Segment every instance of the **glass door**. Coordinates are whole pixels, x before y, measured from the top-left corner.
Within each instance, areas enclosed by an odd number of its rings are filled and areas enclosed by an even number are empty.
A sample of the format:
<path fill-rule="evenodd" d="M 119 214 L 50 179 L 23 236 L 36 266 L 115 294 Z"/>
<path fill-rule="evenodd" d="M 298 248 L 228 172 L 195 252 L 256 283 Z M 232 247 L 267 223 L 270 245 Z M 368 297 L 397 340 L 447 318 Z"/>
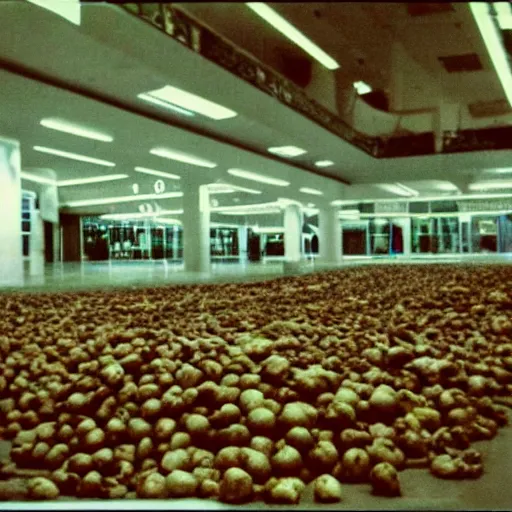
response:
<path fill-rule="evenodd" d="M 342 225 L 342 232 L 343 254 L 347 256 L 356 255 L 368 255 L 369 251 L 369 235 L 368 222 L 362 222 L 360 223 L 349 223 Z"/>

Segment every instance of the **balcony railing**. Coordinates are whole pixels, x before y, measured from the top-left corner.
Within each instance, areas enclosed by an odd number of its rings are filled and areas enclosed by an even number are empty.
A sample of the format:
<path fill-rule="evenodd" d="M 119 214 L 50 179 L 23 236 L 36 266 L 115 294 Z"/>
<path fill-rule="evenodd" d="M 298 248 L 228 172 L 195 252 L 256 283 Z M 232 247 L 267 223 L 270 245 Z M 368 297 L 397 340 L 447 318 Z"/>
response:
<path fill-rule="evenodd" d="M 196 53 L 213 62 L 283 103 L 349 143 L 376 158 L 390 158 L 425 155 L 432 155 L 436 153 L 435 136 L 434 132 L 414 133 L 403 136 L 371 136 L 356 130 L 339 117 L 305 94 L 305 92 L 280 74 L 217 34 L 193 20 L 170 4 L 156 3 L 126 3 L 121 5 L 127 10 L 155 26 Z M 511 127 L 444 132 L 441 153 L 476 151 L 492 149 L 512 149 Z"/>

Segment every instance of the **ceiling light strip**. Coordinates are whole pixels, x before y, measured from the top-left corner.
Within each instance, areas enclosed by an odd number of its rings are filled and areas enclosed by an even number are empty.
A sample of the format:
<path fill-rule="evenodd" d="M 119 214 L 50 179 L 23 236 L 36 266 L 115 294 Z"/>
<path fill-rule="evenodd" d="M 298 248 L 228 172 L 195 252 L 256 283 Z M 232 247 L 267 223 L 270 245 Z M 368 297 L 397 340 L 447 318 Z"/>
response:
<path fill-rule="evenodd" d="M 250 180 L 268 184 L 272 185 L 285 187 L 290 185 L 290 182 L 284 180 L 263 175 L 254 172 L 241 169 L 232 168 L 227 171 L 231 175 Z"/>
<path fill-rule="evenodd" d="M 313 195 L 323 195 L 323 192 L 319 190 L 311 188 L 305 187 L 301 187 L 299 190 L 300 192 Z"/>
<path fill-rule="evenodd" d="M 82 126 L 57 118 L 45 118 L 40 121 L 40 125 L 47 128 L 66 133 L 86 138 L 104 142 L 111 142 L 115 139 L 112 136 L 93 130 L 88 129 Z"/>
<path fill-rule="evenodd" d="M 217 167 L 217 164 L 207 160 L 191 155 L 178 151 L 166 148 L 158 147 L 150 150 L 150 153 L 153 155 L 189 164 L 207 168 L 213 168 Z"/>
<path fill-rule="evenodd" d="M 234 117 L 238 114 L 234 111 L 216 103 L 197 95 L 172 86 L 167 85 L 159 89 L 142 94 L 147 98 L 148 97 L 162 101 L 169 106 L 177 106 L 190 111 L 197 113 L 214 120 L 222 120 Z"/>
<path fill-rule="evenodd" d="M 83 185 L 87 184 L 114 181 L 128 178 L 128 175 L 124 174 L 117 174 L 113 175 L 109 175 L 92 177 L 88 178 L 76 179 L 62 180 L 57 182 L 57 187 L 63 187 L 77 185 Z"/>
<path fill-rule="evenodd" d="M 292 41 L 325 67 L 330 70 L 335 70 L 341 66 L 330 56 L 318 46 L 298 30 L 290 23 L 280 15 L 273 9 L 264 3 L 256 2 L 250 2 L 245 4 L 254 12 L 286 37 Z"/>
<path fill-rule="evenodd" d="M 180 180 L 181 178 L 180 176 L 162 171 L 161 171 L 138 166 L 133 169 L 137 172 L 149 175 L 152 175 L 165 178 L 176 180 Z"/>
<path fill-rule="evenodd" d="M 160 99 L 152 96 L 149 94 L 144 93 L 138 95 L 138 98 L 150 103 L 163 107 L 167 109 L 189 117 L 195 116 L 194 113 L 182 108 Z"/>
<path fill-rule="evenodd" d="M 92 206 L 109 204 L 140 201 L 155 199 L 178 198 L 183 196 L 183 192 L 169 192 L 171 193 L 137 195 L 113 197 L 87 200 L 70 201 L 63 204 L 61 206 L 70 208 L 86 206 Z"/>
<path fill-rule="evenodd" d="M 500 80 L 503 89 L 509 103 L 512 107 L 512 75 L 507 55 L 501 40 L 498 28 L 492 18 L 489 11 L 489 4 L 485 2 L 470 2 L 470 9 L 480 32 L 496 72 Z"/>
<path fill-rule="evenodd" d="M 78 154 L 68 152 L 46 147 L 40 146 L 35 146 L 32 148 L 36 151 L 54 155 L 74 160 L 100 165 L 108 167 L 113 167 L 117 164 L 107 161 L 86 156 Z"/>
<path fill-rule="evenodd" d="M 183 209 L 177 209 L 175 210 L 161 210 L 157 212 L 145 212 L 143 213 L 139 212 L 127 213 L 107 214 L 101 215 L 100 218 L 108 220 L 125 219 L 129 219 L 131 218 L 136 219 L 145 218 L 149 218 L 162 215 L 176 215 L 183 214 Z"/>

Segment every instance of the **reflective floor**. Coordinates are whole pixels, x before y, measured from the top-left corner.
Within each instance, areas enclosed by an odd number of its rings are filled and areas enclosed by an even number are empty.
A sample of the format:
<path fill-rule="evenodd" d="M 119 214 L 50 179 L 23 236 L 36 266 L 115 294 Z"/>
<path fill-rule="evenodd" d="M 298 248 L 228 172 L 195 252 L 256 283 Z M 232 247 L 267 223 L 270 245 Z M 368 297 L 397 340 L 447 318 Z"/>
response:
<path fill-rule="evenodd" d="M 168 262 L 164 260 L 146 261 L 119 261 L 46 264 L 43 275 L 30 275 L 27 263 L 23 289 L 27 291 L 55 291 L 118 288 L 136 286 L 156 286 L 174 284 L 258 281 L 295 273 L 305 273 L 333 269 L 333 265 L 325 265 L 313 260 L 306 260 L 297 265 L 289 266 L 276 259 L 265 262 L 251 263 L 212 263 L 210 273 L 185 272 L 183 263 Z M 439 264 L 448 263 L 477 264 L 512 263 L 512 254 L 488 255 L 458 255 L 430 255 L 417 256 L 410 258 L 400 257 L 379 257 L 375 258 L 354 256 L 344 257 L 340 267 L 363 265 L 402 264 Z M 4 288 L 0 287 L 0 291 L 13 291 L 13 288 Z"/>

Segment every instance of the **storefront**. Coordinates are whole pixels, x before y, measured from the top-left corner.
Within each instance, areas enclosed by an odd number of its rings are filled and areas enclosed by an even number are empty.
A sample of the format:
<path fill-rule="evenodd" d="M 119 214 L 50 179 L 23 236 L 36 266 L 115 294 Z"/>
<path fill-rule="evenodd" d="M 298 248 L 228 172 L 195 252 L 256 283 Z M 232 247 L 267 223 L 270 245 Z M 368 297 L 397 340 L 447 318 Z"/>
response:
<path fill-rule="evenodd" d="M 466 199 L 458 201 L 419 201 L 379 203 L 368 203 L 347 206 L 343 209 L 351 214 L 341 214 L 341 232 L 344 256 L 386 257 L 409 254 L 413 257 L 422 255 L 483 254 L 512 253 L 512 199 L 497 199 L 475 200 Z"/>

